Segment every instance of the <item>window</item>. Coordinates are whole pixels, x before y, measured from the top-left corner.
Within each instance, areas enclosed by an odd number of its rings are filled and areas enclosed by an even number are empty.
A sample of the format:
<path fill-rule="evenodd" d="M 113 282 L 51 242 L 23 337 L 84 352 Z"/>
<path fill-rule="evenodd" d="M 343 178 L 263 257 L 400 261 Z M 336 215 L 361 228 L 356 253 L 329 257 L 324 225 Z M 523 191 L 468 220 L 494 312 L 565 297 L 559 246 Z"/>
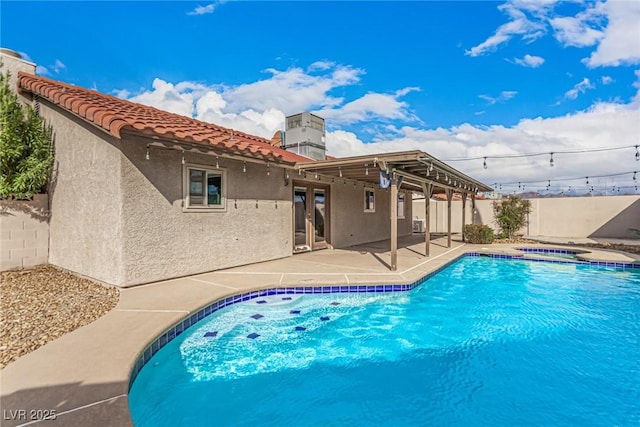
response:
<path fill-rule="evenodd" d="M 226 192 L 225 183 L 226 172 L 221 169 L 210 169 L 206 166 L 194 165 L 187 165 L 185 168 L 184 189 L 185 203 L 184 205 L 186 210 L 218 210 L 225 209 L 226 205 Z"/>
<path fill-rule="evenodd" d="M 405 194 L 401 193 L 399 195 L 398 193 L 397 206 L 397 218 L 402 220 L 405 216 Z"/>
<path fill-rule="evenodd" d="M 375 212 L 375 193 L 373 190 L 369 189 L 365 189 L 364 196 L 364 212 Z"/>

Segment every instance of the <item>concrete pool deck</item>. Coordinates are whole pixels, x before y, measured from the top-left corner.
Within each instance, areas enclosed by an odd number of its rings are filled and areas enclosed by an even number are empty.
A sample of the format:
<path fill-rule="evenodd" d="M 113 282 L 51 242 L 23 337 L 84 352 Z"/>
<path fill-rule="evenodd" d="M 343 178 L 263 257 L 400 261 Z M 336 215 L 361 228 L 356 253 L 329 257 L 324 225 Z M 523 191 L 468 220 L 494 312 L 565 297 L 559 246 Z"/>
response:
<path fill-rule="evenodd" d="M 11 426 L 36 424 L 74 426 L 96 425 L 103 426 L 121 426 L 132 425 L 128 409 L 129 373 L 141 351 L 169 327 L 214 301 L 224 297 L 254 289 L 282 286 L 300 286 L 352 284 L 410 283 L 439 268 L 467 252 L 507 253 L 520 246 L 555 247 L 542 244 L 470 245 L 454 240 L 451 248 L 446 248 L 446 237 L 433 239 L 430 245 L 431 257 L 425 259 L 423 235 L 400 239 L 398 254 L 398 272 L 389 272 L 388 265 L 390 261 L 389 241 L 375 242 L 346 249 L 318 251 L 267 262 L 122 289 L 119 302 L 115 309 L 94 322 L 59 338 L 11 363 L 0 372 L 2 425 Z M 600 261 L 640 263 L 640 257 L 612 251 L 576 248 L 589 251 L 591 259 Z M 34 416 L 45 415 L 55 410 L 55 420 L 37 422 Z"/>

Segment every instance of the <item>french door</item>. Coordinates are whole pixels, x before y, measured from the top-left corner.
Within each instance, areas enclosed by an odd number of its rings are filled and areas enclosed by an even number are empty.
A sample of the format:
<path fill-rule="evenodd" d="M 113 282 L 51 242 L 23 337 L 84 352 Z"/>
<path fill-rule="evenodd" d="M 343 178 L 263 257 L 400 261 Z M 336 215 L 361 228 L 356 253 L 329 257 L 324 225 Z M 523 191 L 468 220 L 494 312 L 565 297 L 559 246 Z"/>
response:
<path fill-rule="evenodd" d="M 293 205 L 294 227 L 294 253 L 325 248 L 329 245 L 328 241 L 329 237 L 329 187 L 325 186 L 321 186 L 309 185 L 309 183 L 294 183 Z"/>

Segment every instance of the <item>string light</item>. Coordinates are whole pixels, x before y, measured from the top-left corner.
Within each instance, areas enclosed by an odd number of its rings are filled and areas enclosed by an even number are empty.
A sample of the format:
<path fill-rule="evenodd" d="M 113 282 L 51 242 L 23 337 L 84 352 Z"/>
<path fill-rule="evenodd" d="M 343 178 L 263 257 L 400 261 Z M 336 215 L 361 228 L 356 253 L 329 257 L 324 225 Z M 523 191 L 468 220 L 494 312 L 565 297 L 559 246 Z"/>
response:
<path fill-rule="evenodd" d="M 554 165 L 553 152 L 551 152 L 550 155 L 550 167 L 553 167 Z"/>
<path fill-rule="evenodd" d="M 339 169 L 339 177 L 342 178 L 343 176 L 341 166 Z"/>
<path fill-rule="evenodd" d="M 466 161 L 484 159 L 485 164 L 487 159 L 521 158 L 526 157 L 549 155 L 549 152 L 539 152 L 535 153 L 513 154 L 494 155 L 483 156 L 440 159 L 445 162 Z M 640 150 L 639 152 L 640 145 L 630 145 L 632 146 L 608 147 L 589 149 L 582 149 L 558 151 L 554 152 L 554 154 L 574 154 L 620 150 L 631 148 L 636 148 L 636 159 L 640 161 Z"/>
<path fill-rule="evenodd" d="M 216 156 L 216 169 L 219 169 L 219 158 L 220 157 Z"/>
<path fill-rule="evenodd" d="M 589 185 L 589 179 L 587 175 L 586 180 L 586 184 Z"/>
<path fill-rule="evenodd" d="M 146 160 L 150 160 L 150 156 L 149 145 L 147 145 L 146 148 L 146 153 L 145 158 Z"/>
<path fill-rule="evenodd" d="M 183 150 L 182 155 L 181 162 L 183 166 L 185 163 L 185 159 L 184 152 Z"/>
<path fill-rule="evenodd" d="M 246 173 L 246 161 L 243 161 L 243 170 L 242 168 L 243 173 Z"/>
<path fill-rule="evenodd" d="M 484 161 L 483 165 L 484 169 L 487 169 L 488 168 L 487 163 L 487 157 L 484 157 Z"/>
<path fill-rule="evenodd" d="M 318 173 L 316 170 L 315 174 L 315 178 L 318 179 Z"/>
<path fill-rule="evenodd" d="M 637 181 L 637 177 L 636 174 L 637 176 L 637 171 L 634 171 L 633 174 L 633 178 L 632 176 L 633 181 Z"/>
<path fill-rule="evenodd" d="M 365 166 L 365 175 L 369 175 L 368 165 L 366 163 Z"/>
<path fill-rule="evenodd" d="M 271 164 L 267 163 L 267 176 L 271 175 L 270 174 L 270 165 Z"/>
<path fill-rule="evenodd" d="M 432 172 L 433 170 L 433 161 L 430 162 L 429 172 Z"/>

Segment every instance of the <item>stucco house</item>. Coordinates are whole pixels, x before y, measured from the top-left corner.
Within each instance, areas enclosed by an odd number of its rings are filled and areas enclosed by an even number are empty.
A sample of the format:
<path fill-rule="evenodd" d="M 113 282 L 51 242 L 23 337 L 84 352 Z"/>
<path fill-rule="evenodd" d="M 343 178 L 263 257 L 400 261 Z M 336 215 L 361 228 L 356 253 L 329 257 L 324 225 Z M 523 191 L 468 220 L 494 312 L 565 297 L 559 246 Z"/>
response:
<path fill-rule="evenodd" d="M 16 89 L 24 101 L 33 105 L 55 130 L 55 164 L 49 195 L 49 263 L 113 285 L 128 286 L 291 256 L 297 251 L 347 247 L 356 244 L 412 234 L 411 193 L 415 191 L 474 194 L 489 188 L 423 152 L 387 153 L 341 159 L 315 160 L 284 148 L 273 141 L 121 99 L 98 92 L 35 75 L 35 66 L 30 69 L 20 62 L 19 68 L 4 64 L 15 71 Z M 380 180 L 387 180 L 388 188 L 381 188 Z"/>

